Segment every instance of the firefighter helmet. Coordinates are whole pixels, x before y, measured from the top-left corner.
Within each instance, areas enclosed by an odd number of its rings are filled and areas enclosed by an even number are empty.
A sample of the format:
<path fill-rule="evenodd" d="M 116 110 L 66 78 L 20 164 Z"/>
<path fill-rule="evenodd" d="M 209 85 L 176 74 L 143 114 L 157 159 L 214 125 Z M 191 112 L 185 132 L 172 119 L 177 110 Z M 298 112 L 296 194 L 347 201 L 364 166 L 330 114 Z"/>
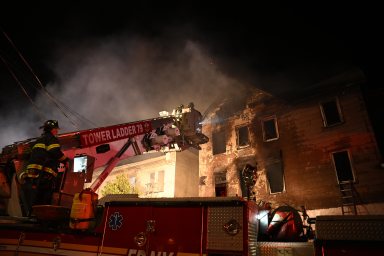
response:
<path fill-rule="evenodd" d="M 59 125 L 57 120 L 48 120 L 39 128 L 43 128 L 45 130 L 49 131 L 55 128 L 59 129 Z"/>
<path fill-rule="evenodd" d="M 24 184 L 26 180 L 25 180 L 28 176 L 27 172 L 26 171 L 22 171 L 18 176 L 17 174 L 17 179 L 20 184 Z"/>

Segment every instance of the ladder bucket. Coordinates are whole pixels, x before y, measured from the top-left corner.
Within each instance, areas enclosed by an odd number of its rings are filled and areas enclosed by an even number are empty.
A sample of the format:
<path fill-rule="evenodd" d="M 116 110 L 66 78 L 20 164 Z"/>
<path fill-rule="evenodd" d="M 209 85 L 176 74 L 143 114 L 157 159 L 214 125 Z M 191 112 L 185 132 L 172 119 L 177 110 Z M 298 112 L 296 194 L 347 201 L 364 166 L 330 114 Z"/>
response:
<path fill-rule="evenodd" d="M 76 193 L 74 197 L 70 215 L 70 221 L 69 225 L 71 229 L 82 230 L 86 230 L 92 228 L 94 228 L 96 221 L 95 217 L 95 213 L 97 208 L 98 198 L 98 194 L 86 189 L 79 193 Z"/>

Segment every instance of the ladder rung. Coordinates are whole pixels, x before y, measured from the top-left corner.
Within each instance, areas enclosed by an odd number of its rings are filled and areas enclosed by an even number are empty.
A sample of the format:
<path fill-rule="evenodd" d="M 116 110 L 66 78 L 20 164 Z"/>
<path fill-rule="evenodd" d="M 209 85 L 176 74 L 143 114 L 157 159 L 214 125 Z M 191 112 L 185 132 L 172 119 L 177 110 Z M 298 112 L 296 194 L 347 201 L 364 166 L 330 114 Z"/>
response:
<path fill-rule="evenodd" d="M 354 192 L 354 188 L 353 181 L 345 181 L 339 183 L 339 187 L 341 194 L 341 200 L 342 204 L 341 205 L 342 213 L 343 215 L 348 214 L 356 214 L 356 205 Z"/>

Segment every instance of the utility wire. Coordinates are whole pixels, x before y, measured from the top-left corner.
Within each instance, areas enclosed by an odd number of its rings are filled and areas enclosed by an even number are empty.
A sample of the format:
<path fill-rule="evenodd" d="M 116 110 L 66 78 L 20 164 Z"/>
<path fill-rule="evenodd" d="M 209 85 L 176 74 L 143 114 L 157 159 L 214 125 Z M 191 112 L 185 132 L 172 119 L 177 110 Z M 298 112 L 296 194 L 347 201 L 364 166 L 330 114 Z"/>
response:
<path fill-rule="evenodd" d="M 45 118 L 43 113 L 42 113 L 34 102 L 32 98 L 31 98 L 26 90 L 8 64 L 2 56 L 0 54 L 0 57 L 2 61 L 5 65 L 12 76 L 20 87 L 21 89 L 29 100 L 36 111 L 40 119 L 44 120 Z"/>
<path fill-rule="evenodd" d="M 84 122 L 84 121 L 94 126 L 94 127 L 98 127 L 99 125 L 96 124 L 90 120 L 83 116 L 77 112 L 73 110 L 67 105 L 62 102 L 58 99 L 56 99 L 58 102 L 59 103 L 71 113 L 79 119 L 79 120 Z"/>
<path fill-rule="evenodd" d="M 77 116 L 78 119 L 85 121 L 95 126 L 96 126 L 94 123 L 89 120 L 78 113 L 72 110 L 67 106 L 54 97 L 43 85 L 42 83 L 33 70 L 29 64 L 17 48 L 11 39 L 3 29 L 2 31 L 3 33 L 6 38 L 11 45 L 17 53 L 20 58 L 27 67 L 34 77 L 37 82 L 39 86 L 52 102 L 72 124 L 77 129 L 79 129 L 78 125 L 70 118 L 64 110 L 63 107 L 70 111 L 73 115 Z M 22 87 L 24 92 L 31 101 L 33 102 L 33 101 L 26 91 L 24 87 Z M 17 79 L 19 85 L 21 85 L 20 81 L 15 76 L 14 72 L 12 72 L 12 76 L 16 79 Z M 10 66 L 6 64 L 9 70 L 10 70 Z M 37 106 L 33 103 L 33 104 L 37 110 Z M 5 62 L 4 58 L 3 60 L 2 58 L 3 62 Z M 41 113 L 40 110 L 39 113 Z"/>
<path fill-rule="evenodd" d="M 30 65 L 29 64 L 17 48 L 13 42 L 7 34 L 3 31 L 3 33 L 6 38 L 11 45 L 14 49 L 20 58 L 27 67 L 34 77 L 38 84 L 41 88 L 47 95 L 53 103 L 72 124 L 77 128 L 77 126 L 67 114 L 67 113 L 64 112 L 61 107 L 56 101 L 52 95 L 45 89 L 40 80 L 34 72 Z"/>

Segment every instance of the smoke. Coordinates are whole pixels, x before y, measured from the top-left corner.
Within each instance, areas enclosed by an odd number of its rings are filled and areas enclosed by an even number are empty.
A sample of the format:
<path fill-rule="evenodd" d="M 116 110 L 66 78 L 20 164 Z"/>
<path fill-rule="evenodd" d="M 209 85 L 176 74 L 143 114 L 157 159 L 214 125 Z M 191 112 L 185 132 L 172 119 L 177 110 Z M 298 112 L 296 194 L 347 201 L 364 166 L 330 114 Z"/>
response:
<path fill-rule="evenodd" d="M 62 103 L 59 108 L 46 93 L 40 92 L 35 99 L 36 104 L 43 114 L 45 119 L 58 119 L 61 128 L 60 133 L 142 120 L 158 117 L 160 111 L 166 110 L 170 112 L 179 105 L 193 102 L 196 109 L 203 113 L 215 100 L 230 96 L 234 97 L 243 87 L 236 79 L 229 77 L 220 71 L 214 60 L 198 42 L 190 40 L 178 40 L 174 42 L 122 35 L 116 38 L 68 43 L 59 47 L 56 52 L 57 60 L 52 63 L 52 69 L 55 75 L 55 82 L 47 85 L 46 89 L 55 99 Z M 38 128 L 43 122 L 31 108 L 15 110 L 5 117 L 0 135 L 0 147 L 41 134 Z"/>

